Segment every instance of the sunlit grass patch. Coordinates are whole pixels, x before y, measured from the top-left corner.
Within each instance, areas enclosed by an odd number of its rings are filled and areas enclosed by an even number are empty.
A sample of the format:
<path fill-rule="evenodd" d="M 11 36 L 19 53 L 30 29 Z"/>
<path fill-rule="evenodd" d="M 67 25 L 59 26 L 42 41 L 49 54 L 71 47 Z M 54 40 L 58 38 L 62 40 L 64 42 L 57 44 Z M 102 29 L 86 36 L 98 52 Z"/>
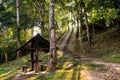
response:
<path fill-rule="evenodd" d="M 120 54 L 111 54 L 113 55 L 109 55 L 102 57 L 103 60 L 108 62 L 112 62 L 119 63 L 120 61 Z"/>
<path fill-rule="evenodd" d="M 97 64 L 88 64 L 86 65 L 88 68 L 89 69 L 101 68 L 105 66 L 98 64 Z"/>
<path fill-rule="evenodd" d="M 77 60 L 71 56 L 66 55 L 64 54 L 60 51 L 58 51 L 58 56 L 56 57 L 58 57 L 57 71 L 53 73 L 45 74 L 44 75 L 40 74 L 35 75 L 31 76 L 26 76 L 26 75 L 22 77 L 28 78 L 25 80 L 78 80 L 82 78 L 80 71 L 81 71 L 81 63 L 82 65 L 81 61 Z M 4 79 L 8 80 L 12 80 L 15 75 L 21 72 L 21 68 L 24 64 L 28 66 L 31 66 L 27 63 L 29 63 L 28 60 L 30 59 L 30 55 L 26 55 L 28 56 L 23 57 L 20 59 L 18 59 L 14 61 L 7 63 L 1 65 L 0 68 L 4 73 L 5 74 L 1 73 L 0 78 L 1 78 L 0 80 Z M 42 52 L 40 52 L 39 54 L 39 58 L 40 60 L 41 58 L 43 63 L 47 63 L 49 62 L 48 59 L 49 54 Z M 73 64 L 75 65 L 68 70 L 64 69 L 67 68 L 69 64 Z M 2 69 L 5 68 L 6 68 L 6 70 Z M 61 68 L 58 69 L 58 67 L 59 67 Z"/>
<path fill-rule="evenodd" d="M 27 79 L 28 80 L 35 80 L 39 75 L 35 76 L 34 76 Z"/>
<path fill-rule="evenodd" d="M 0 78 L 0 80 L 5 80 L 2 78 Z"/>
<path fill-rule="evenodd" d="M 67 70 L 62 69 L 60 70 L 55 71 L 57 72 L 51 73 L 44 75 L 40 76 L 42 75 L 39 76 L 35 79 L 33 80 L 84 80 L 84 77 L 81 73 L 81 66 L 79 65 L 77 66 L 76 66 L 71 69 Z"/>
<path fill-rule="evenodd" d="M 22 65 L 26 64 L 28 60 L 29 55 L 26 56 L 19 59 L 17 59 L 13 61 L 6 63 L 0 65 L 0 78 L 4 79 L 11 78 L 9 77 L 13 76 L 18 73 L 22 71 L 21 70 Z"/>
<path fill-rule="evenodd" d="M 57 72 L 56 70 L 54 77 L 53 75 L 53 80 L 55 80 L 64 79 L 66 75 L 66 74 L 65 70 L 58 70 Z"/>
<path fill-rule="evenodd" d="M 22 70 L 16 70 L 12 71 L 9 73 L 1 77 L 2 79 L 7 80 L 11 80 L 9 78 L 20 72 Z"/>
<path fill-rule="evenodd" d="M 81 65 L 82 63 L 78 60 L 77 60 L 71 56 L 65 55 L 66 54 L 61 54 L 61 52 L 58 53 L 58 58 L 57 71 L 53 73 L 46 74 L 41 76 L 42 75 L 37 76 L 37 78 L 33 80 L 78 80 L 83 79 L 83 78 L 80 72 L 81 70 Z M 74 66 L 69 69 L 66 70 L 66 67 L 67 69 L 69 64 L 74 64 Z"/>
<path fill-rule="evenodd" d="M 88 66 L 85 65 L 87 64 L 82 64 L 81 67 L 81 69 L 88 70 Z"/>
<path fill-rule="evenodd" d="M 86 63 L 81 64 L 81 69 L 84 70 L 102 70 L 100 71 L 106 70 L 105 66 L 101 64 L 97 64 L 89 62 L 84 62 Z"/>
<path fill-rule="evenodd" d="M 0 75 L 0 78 L 4 77 L 12 73 L 14 70 L 10 70 L 8 71 L 4 71 L 3 74 Z"/>
<path fill-rule="evenodd" d="M 10 68 L 0 68 L 0 76 L 4 73 L 5 73 L 11 70 Z"/>
<path fill-rule="evenodd" d="M 71 80 L 73 73 L 73 69 L 69 70 L 66 70 L 66 77 L 65 75 L 64 80 Z"/>

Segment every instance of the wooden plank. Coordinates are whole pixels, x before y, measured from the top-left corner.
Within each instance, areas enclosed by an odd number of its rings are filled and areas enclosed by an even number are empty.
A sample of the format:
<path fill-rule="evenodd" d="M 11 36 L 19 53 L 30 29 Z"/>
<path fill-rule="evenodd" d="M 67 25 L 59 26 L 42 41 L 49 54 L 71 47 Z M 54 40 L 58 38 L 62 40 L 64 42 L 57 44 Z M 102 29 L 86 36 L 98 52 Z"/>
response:
<path fill-rule="evenodd" d="M 28 62 L 42 62 L 42 60 L 28 60 Z"/>
<path fill-rule="evenodd" d="M 28 48 L 22 48 L 27 51 L 31 51 L 38 50 L 38 51 L 49 50 L 49 48 L 32 48 L 26 49 Z"/>

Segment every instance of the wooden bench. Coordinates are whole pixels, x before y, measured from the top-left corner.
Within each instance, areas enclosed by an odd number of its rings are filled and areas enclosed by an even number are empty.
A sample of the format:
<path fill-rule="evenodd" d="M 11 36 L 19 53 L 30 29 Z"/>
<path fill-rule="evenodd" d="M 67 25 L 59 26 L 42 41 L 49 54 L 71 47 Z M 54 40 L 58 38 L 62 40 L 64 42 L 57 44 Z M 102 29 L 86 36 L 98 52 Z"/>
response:
<path fill-rule="evenodd" d="M 40 67 L 41 71 L 48 71 L 48 66 L 49 68 L 48 64 L 40 64 Z"/>
<path fill-rule="evenodd" d="M 22 72 L 28 73 L 27 72 L 27 67 L 28 66 L 24 65 L 22 67 Z"/>

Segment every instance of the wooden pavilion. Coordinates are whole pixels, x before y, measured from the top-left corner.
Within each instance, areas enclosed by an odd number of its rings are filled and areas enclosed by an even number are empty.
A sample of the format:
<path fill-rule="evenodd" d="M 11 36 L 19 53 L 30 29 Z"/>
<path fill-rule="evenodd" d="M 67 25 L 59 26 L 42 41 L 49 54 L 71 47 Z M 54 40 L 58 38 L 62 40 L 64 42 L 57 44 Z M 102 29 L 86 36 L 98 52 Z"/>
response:
<path fill-rule="evenodd" d="M 49 41 L 48 41 L 38 34 L 35 36 L 23 45 L 16 50 L 16 52 L 20 50 L 22 52 L 26 51 L 30 51 L 31 53 L 31 60 L 28 61 L 30 61 L 32 65 L 31 66 L 31 71 L 35 70 L 35 72 L 38 72 L 38 62 L 41 62 L 43 60 L 39 60 L 38 57 L 38 51 L 50 52 L 49 51 Z"/>

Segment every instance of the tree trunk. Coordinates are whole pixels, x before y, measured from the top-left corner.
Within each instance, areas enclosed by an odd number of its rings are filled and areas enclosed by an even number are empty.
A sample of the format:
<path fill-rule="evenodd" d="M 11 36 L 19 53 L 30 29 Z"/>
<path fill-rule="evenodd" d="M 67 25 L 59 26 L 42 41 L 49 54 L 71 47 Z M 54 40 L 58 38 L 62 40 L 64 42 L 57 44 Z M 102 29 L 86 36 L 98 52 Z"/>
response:
<path fill-rule="evenodd" d="M 91 40 L 89 31 L 88 20 L 86 12 L 85 3 L 84 4 L 83 0 L 81 0 L 81 4 L 82 6 L 85 19 L 86 27 L 86 31 L 88 40 L 88 44 L 89 42 L 91 45 Z"/>
<path fill-rule="evenodd" d="M 54 72 L 56 69 L 57 60 L 56 47 L 56 43 L 55 32 L 54 19 L 54 4 L 55 0 L 50 0 L 50 4 L 49 13 L 49 31 L 50 45 L 50 53 L 49 60 L 50 58 L 49 65 L 49 72 Z"/>
<path fill-rule="evenodd" d="M 68 19 L 68 32 L 70 29 L 69 23 L 70 23 Z"/>
<path fill-rule="evenodd" d="M 45 1 L 45 0 L 42 1 L 41 10 L 41 30 L 45 29 L 44 28 L 44 23 L 45 11 L 45 3 L 44 5 Z"/>
<path fill-rule="evenodd" d="M 17 35 L 16 34 L 17 41 L 17 46 L 19 49 L 20 45 L 20 30 L 19 25 L 20 27 L 19 20 L 19 0 L 16 0 L 16 12 L 17 20 L 16 18 L 17 29 L 17 33 L 16 31 Z M 20 55 L 20 51 L 17 51 L 17 57 L 18 59 Z"/>
<path fill-rule="evenodd" d="M 95 31 L 93 23 L 92 24 L 92 31 L 93 39 L 95 39 Z"/>
<path fill-rule="evenodd" d="M 0 5 L 2 2 L 2 0 L 0 0 Z"/>
<path fill-rule="evenodd" d="M 76 7 L 77 17 L 76 19 L 77 23 L 77 27 L 76 38 L 78 41 L 79 35 L 79 7 L 77 1 L 78 0 L 75 0 Z"/>
<path fill-rule="evenodd" d="M 118 26 L 118 30 L 120 33 L 120 22 Z"/>
<path fill-rule="evenodd" d="M 8 54 L 6 53 L 4 55 L 5 57 L 5 61 L 7 64 L 8 60 Z M 5 52 L 6 52 L 6 51 L 5 50 Z"/>

